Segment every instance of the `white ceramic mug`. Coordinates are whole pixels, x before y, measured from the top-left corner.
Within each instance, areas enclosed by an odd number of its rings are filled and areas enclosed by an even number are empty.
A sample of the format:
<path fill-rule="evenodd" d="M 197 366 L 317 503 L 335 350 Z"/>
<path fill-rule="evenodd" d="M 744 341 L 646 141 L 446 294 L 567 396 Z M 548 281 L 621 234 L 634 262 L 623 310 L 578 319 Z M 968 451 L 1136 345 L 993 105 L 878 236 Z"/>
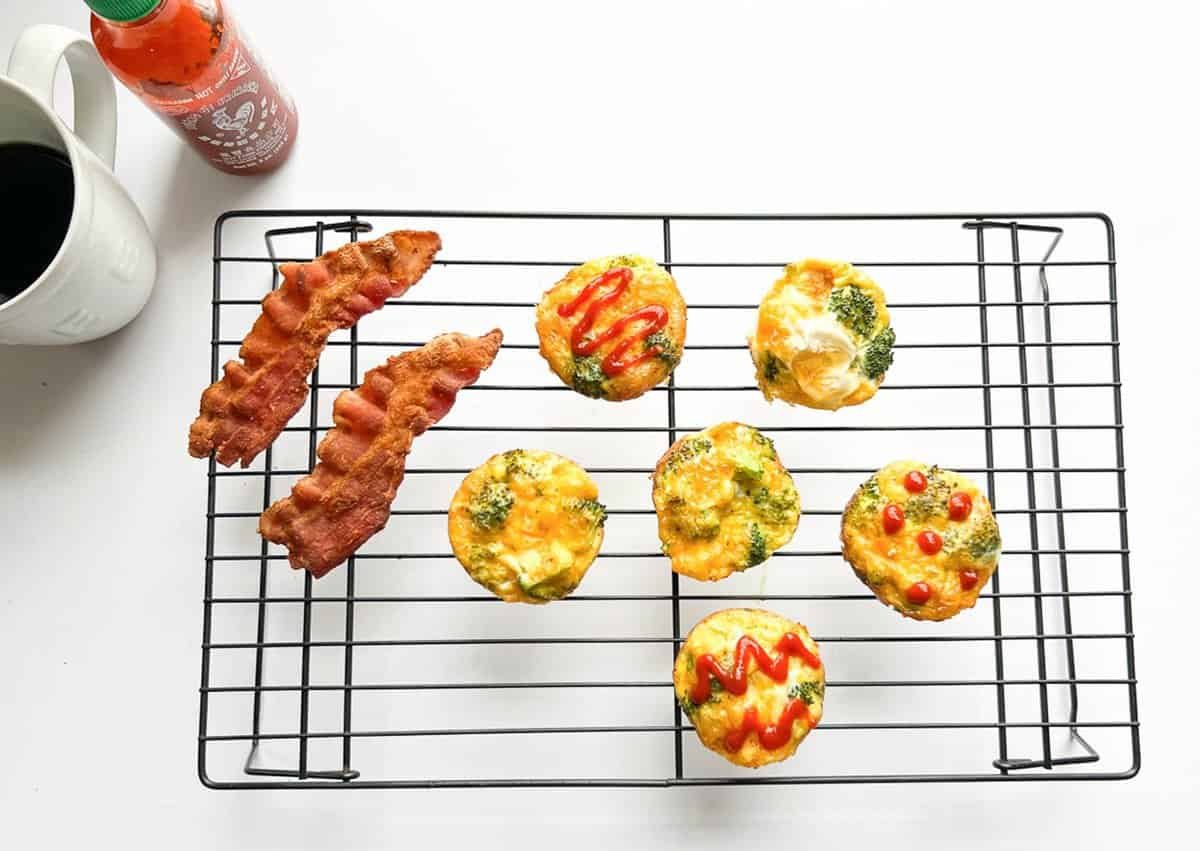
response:
<path fill-rule="evenodd" d="M 116 105 L 113 81 L 90 42 L 78 33 L 54 25 L 36 25 L 22 33 L 12 52 L 6 77 L 0 77 L 0 143 L 30 143 L 47 146 L 68 156 L 74 180 L 74 200 L 68 229 L 57 254 L 39 278 L 11 299 L 0 304 L 0 344 L 60 345 L 97 339 L 124 326 L 138 314 L 150 296 L 157 268 L 154 244 L 140 212 L 112 173 L 116 134 Z M 57 65 L 65 58 L 71 73 L 75 102 L 74 132 L 67 128 L 52 108 L 52 88 Z M 21 215 L 21 210 L 9 208 L 4 215 Z M 5 251 L 21 251 L 16 244 Z"/>

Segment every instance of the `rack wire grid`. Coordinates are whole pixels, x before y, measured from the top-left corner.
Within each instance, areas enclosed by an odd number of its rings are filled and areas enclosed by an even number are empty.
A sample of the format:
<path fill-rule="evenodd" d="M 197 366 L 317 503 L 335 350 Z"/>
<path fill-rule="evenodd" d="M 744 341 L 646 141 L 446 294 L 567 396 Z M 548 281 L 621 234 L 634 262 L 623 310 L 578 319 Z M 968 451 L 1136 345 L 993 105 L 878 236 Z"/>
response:
<path fill-rule="evenodd" d="M 244 471 L 209 468 L 199 738 L 199 777 L 215 788 L 325 787 L 651 786 L 1127 778 L 1140 766 L 1125 496 L 1114 235 L 1103 214 L 711 215 L 431 212 L 376 210 L 267 210 L 227 212 L 214 233 L 212 376 L 236 352 L 283 260 L 305 261 L 343 242 L 400 228 L 437 229 L 446 247 L 432 270 L 409 294 L 333 337 L 311 379 L 310 402 L 268 451 Z M 498 361 L 435 428 L 417 440 L 388 527 L 320 582 L 290 569 L 283 551 L 256 536 L 257 515 L 311 468 L 335 395 L 388 356 L 450 329 L 478 335 L 498 325 L 507 335 Z M 941 624 L 909 621 L 877 602 L 839 557 L 840 509 L 860 481 L 887 462 L 909 456 L 968 473 L 985 487 L 1003 531 L 1002 563 L 975 608 Z M 596 478 L 610 513 L 603 550 L 576 594 L 547 606 L 505 605 L 473 584 L 450 554 L 445 508 L 462 477 L 492 454 L 516 447 L 544 448 L 575 458 Z M 737 768 L 702 747 L 674 702 L 672 658 L 691 624 L 731 605 L 768 607 L 808 625 L 820 644 L 829 680 L 824 721 L 790 760 L 755 771 Z M 679 578 L 659 551 L 648 474 L 675 437 L 729 418 L 754 424 L 772 436 L 796 480 L 805 510 L 795 539 L 765 565 L 715 584 Z M 886 290 L 897 336 L 895 363 L 873 401 L 834 413 L 767 404 L 755 386 L 746 344 L 758 302 L 787 261 L 808 255 L 844 258 L 867 270 Z M 561 386 L 538 357 L 532 306 L 567 269 L 589 257 L 638 252 L 671 268 L 690 307 L 686 354 L 670 383 L 620 405 L 586 399 Z"/>

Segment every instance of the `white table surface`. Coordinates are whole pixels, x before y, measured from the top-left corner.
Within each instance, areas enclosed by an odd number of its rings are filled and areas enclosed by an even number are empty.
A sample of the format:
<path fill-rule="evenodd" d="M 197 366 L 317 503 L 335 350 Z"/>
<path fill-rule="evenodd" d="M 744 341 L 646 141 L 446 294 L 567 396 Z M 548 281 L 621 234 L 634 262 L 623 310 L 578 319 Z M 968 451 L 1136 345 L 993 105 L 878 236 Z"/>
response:
<path fill-rule="evenodd" d="M 140 320 L 110 339 L 71 349 L 0 349 L 0 823 L 7 847 L 240 847 L 332 848 L 395 847 L 444 836 L 494 845 L 705 848 L 743 841 L 842 846 L 870 839 L 904 846 L 1058 848 L 1176 845 L 1193 820 L 1200 767 L 1194 734 L 1197 697 L 1188 578 L 1196 569 L 1181 530 L 1195 525 L 1190 489 L 1196 476 L 1195 330 L 1185 317 L 1200 309 L 1194 259 L 1196 172 L 1194 12 L 1165 2 L 740 4 L 612 2 L 602 4 L 315 2 L 237 2 L 244 25 L 300 104 L 301 130 L 293 161 L 265 180 L 222 176 L 203 165 L 122 89 L 117 172 L 141 206 L 160 247 L 158 287 Z M 211 220 L 229 207 L 326 207 L 725 211 L 1104 210 L 1117 225 L 1131 538 L 1144 768 L 1132 782 L 1102 783 L 572 791 L 213 792 L 196 781 L 195 752 L 205 476 L 183 450 L 182 435 L 208 374 Z M 6 5 L 0 16 L 0 56 L 24 26 L 45 20 L 87 30 L 82 2 L 47 0 Z M 597 132 L 606 114 L 637 117 L 634 133 Z"/>

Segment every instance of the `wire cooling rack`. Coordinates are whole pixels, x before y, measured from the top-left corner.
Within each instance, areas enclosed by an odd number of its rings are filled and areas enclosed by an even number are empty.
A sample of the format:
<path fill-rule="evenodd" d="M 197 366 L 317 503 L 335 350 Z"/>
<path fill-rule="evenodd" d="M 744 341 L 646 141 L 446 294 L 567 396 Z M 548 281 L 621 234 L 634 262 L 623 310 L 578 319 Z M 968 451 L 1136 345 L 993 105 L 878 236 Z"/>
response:
<path fill-rule="evenodd" d="M 1126 778 L 1140 763 L 1130 596 L 1113 230 L 1101 214 L 791 215 L 741 216 L 471 213 L 370 210 L 271 210 L 227 212 L 215 226 L 211 377 L 236 351 L 285 260 L 305 261 L 342 242 L 399 228 L 436 229 L 446 245 L 435 267 L 412 292 L 333 338 L 312 378 L 310 403 L 248 470 L 209 469 L 199 741 L 199 777 L 216 788 L 323 787 L 633 786 Z M 478 335 L 498 325 L 507 334 L 501 356 L 439 426 L 417 440 L 388 526 L 344 566 L 320 581 L 290 570 L 284 552 L 255 535 L 258 514 L 310 469 L 335 396 L 388 356 L 450 329 Z M 974 609 L 939 624 L 909 622 L 878 603 L 841 560 L 837 532 L 841 507 L 859 482 L 884 463 L 908 456 L 976 477 L 996 508 L 1005 544 L 1000 567 Z M 610 511 L 603 550 L 576 595 L 544 607 L 504 605 L 473 584 L 451 557 L 444 508 L 463 475 L 490 455 L 516 446 L 557 450 L 589 468 Z M 790 760 L 756 771 L 735 768 L 701 747 L 674 703 L 670 666 L 682 637 L 702 616 L 730 606 L 768 607 L 808 625 L 820 643 L 829 680 L 824 721 Z M 677 436 L 728 418 L 750 422 L 772 436 L 796 480 L 805 509 L 796 538 L 765 565 L 713 585 L 675 576 L 658 550 L 648 477 L 658 457 Z M 895 364 L 875 400 L 831 414 L 763 401 L 744 345 L 759 300 L 787 261 L 805 256 L 840 257 L 866 269 L 887 291 L 898 341 Z M 592 256 L 638 252 L 671 267 L 690 308 L 686 354 L 671 383 L 624 404 L 587 400 L 562 387 L 537 356 L 532 306 L 566 269 Z"/>

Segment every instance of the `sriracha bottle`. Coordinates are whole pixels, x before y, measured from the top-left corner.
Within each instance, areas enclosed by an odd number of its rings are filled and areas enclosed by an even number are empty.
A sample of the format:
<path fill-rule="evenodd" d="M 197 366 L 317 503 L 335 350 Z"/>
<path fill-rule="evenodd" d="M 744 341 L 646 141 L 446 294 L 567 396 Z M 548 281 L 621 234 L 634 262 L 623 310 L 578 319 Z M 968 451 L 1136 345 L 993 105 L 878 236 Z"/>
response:
<path fill-rule="evenodd" d="M 271 171 L 285 162 L 295 141 L 298 123 L 294 105 L 263 65 L 219 0 L 84 0 L 93 11 L 90 28 L 95 46 L 112 73 L 215 167 L 233 174 L 253 174 Z"/>

